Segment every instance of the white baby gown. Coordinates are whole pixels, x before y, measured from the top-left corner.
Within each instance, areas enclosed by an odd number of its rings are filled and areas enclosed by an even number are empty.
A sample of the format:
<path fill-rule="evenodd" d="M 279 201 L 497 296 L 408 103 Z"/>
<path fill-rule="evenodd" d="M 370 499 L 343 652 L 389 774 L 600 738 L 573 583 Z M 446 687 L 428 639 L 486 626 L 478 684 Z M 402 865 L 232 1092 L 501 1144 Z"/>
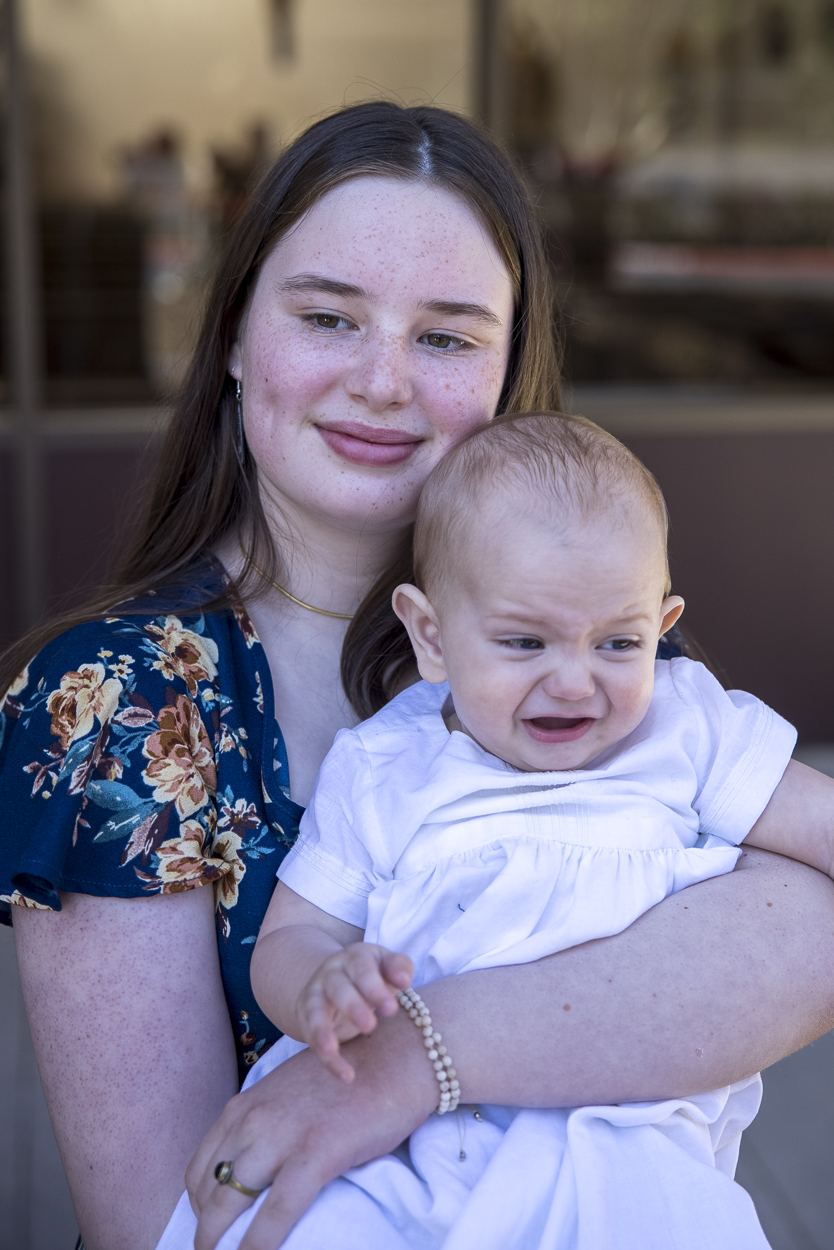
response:
<path fill-rule="evenodd" d="M 750 694 L 724 691 L 701 665 L 679 659 L 657 662 L 654 700 L 644 721 L 629 737 L 579 771 L 523 773 L 484 751 L 464 733 L 449 733 L 441 713 L 449 688 L 421 683 L 408 689 L 372 719 L 338 736 L 324 764 L 295 846 L 277 873 L 287 885 L 325 911 L 365 930 L 365 939 L 408 954 L 415 962 L 414 986 L 473 969 L 528 962 L 595 938 L 616 934 L 669 894 L 734 868 L 740 843 L 760 815 L 789 762 L 796 735 L 788 724 Z M 284 1243 L 286 1250 L 698 1250 L 768 1250 L 752 1201 L 733 1179 L 741 1132 L 756 1115 L 762 1091 L 756 1075 L 719 1091 L 659 1102 L 538 1110 L 483 1106 L 429 1118 L 397 1151 L 347 1173 L 327 1186 Z M 184 1194 L 157 1250 L 192 1250 L 196 1222 Z M 303 1047 L 284 1037 L 252 1068 L 247 1087 Z M 235 1250 L 263 1197 L 226 1232 L 217 1250 Z M 692 1036 L 696 1054 L 710 1045 L 708 1037 Z"/>

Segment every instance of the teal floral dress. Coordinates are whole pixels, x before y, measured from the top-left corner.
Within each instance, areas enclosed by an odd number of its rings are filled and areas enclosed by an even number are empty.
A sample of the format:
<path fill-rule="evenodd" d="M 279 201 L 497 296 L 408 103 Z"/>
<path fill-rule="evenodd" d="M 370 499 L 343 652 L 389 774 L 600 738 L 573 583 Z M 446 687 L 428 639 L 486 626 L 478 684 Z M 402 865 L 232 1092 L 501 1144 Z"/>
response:
<path fill-rule="evenodd" d="M 149 597 L 147 615 L 125 614 L 76 626 L 45 647 L 7 691 L 0 707 L 0 919 L 9 924 L 13 905 L 60 910 L 59 891 L 128 898 L 183 891 L 206 885 L 214 890 L 220 965 L 242 1074 L 281 1033 L 259 1010 L 249 986 L 249 965 L 254 943 L 274 887 L 277 868 L 296 836 L 302 809 L 289 798 L 286 750 L 274 713 L 271 679 L 265 653 L 243 608 L 205 615 L 182 604 L 205 602 L 218 589 L 219 565 L 207 566 L 202 585 Z"/>

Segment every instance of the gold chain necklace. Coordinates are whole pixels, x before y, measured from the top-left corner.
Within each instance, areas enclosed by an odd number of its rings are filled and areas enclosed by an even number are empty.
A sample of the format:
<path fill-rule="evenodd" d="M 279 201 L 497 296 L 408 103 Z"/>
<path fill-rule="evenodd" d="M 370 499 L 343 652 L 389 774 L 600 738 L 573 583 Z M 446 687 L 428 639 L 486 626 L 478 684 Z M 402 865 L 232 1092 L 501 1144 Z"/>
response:
<path fill-rule="evenodd" d="M 245 561 L 263 578 L 275 589 L 294 603 L 299 606 L 314 613 L 341 620 L 354 620 L 353 614 L 343 614 L 322 609 L 309 604 L 297 598 L 271 578 L 255 564 L 251 557 L 244 549 L 239 539 L 239 546 Z"/>

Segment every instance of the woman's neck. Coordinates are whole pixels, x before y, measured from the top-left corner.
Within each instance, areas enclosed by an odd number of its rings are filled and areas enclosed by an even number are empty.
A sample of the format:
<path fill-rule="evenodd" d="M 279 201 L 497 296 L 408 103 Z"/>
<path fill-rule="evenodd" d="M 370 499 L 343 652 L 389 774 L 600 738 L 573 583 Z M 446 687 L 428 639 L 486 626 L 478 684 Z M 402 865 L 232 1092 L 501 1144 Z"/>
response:
<path fill-rule="evenodd" d="M 377 579 L 393 559 L 402 541 L 404 531 L 402 527 L 392 531 L 381 532 L 369 526 L 359 530 L 340 526 L 329 519 L 306 513 L 300 516 L 292 504 L 282 501 L 280 506 L 270 499 L 263 499 L 263 507 L 278 557 L 280 587 L 303 603 L 328 612 L 352 615 Z"/>
<path fill-rule="evenodd" d="M 283 588 L 307 607 L 293 602 L 277 589 L 266 589 L 247 602 L 247 609 L 264 649 L 271 674 L 276 715 L 287 749 L 290 791 L 297 803 L 308 803 L 319 767 L 338 730 L 356 723 L 356 717 L 342 688 L 339 662 L 348 621 L 320 613 L 353 614 L 394 553 L 397 543 L 307 523 L 303 531 L 303 542 L 293 542 L 293 529 L 284 519 L 282 527 L 270 526 L 278 554 Z M 235 538 L 219 554 L 232 573 L 240 571 L 244 560 Z"/>

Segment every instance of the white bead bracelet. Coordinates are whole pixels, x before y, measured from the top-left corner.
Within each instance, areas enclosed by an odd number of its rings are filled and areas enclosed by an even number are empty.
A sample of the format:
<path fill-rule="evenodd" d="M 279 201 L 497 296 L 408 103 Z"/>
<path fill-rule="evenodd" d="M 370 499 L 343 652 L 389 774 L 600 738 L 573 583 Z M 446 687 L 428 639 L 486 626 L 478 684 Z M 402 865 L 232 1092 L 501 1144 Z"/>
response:
<path fill-rule="evenodd" d="M 460 1089 L 451 1058 L 442 1042 L 441 1034 L 433 1028 L 431 1017 L 427 1007 L 422 999 L 414 989 L 396 992 L 397 1000 L 422 1033 L 424 1046 L 438 1082 L 440 1099 L 436 1111 L 440 1115 L 456 1110 L 460 1099 Z"/>

